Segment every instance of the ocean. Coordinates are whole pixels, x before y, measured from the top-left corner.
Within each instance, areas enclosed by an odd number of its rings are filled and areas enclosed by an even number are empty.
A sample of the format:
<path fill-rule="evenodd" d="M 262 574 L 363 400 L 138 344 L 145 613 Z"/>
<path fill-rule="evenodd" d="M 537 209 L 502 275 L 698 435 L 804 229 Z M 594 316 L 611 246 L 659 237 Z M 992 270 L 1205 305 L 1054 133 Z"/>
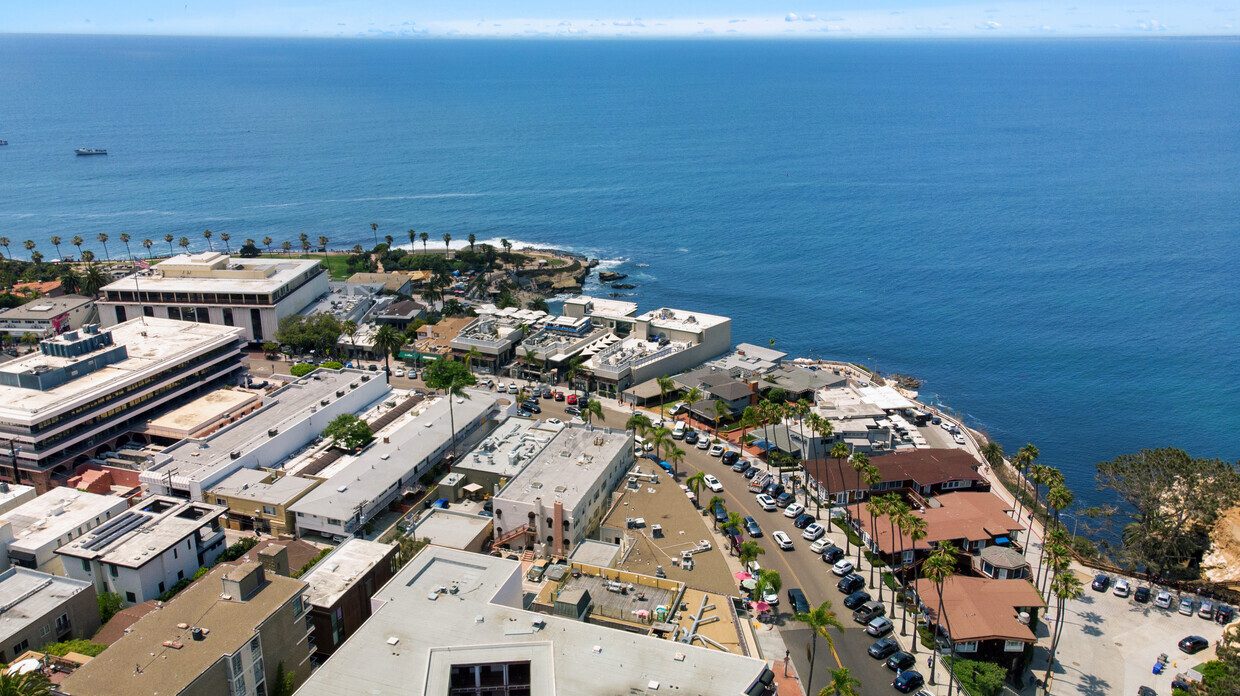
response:
<path fill-rule="evenodd" d="M 373 243 L 369 223 L 407 243 L 407 229 L 429 232 L 436 245 L 444 233 L 576 250 L 628 275 L 638 289 L 623 292 L 646 309 L 664 305 L 732 316 L 734 341 L 769 342 L 792 355 L 848 359 L 921 378 L 923 397 L 945 403 L 1012 451 L 1029 441 L 1040 447 L 1042 462 L 1063 468 L 1081 506 L 1110 500 L 1094 489 L 1094 463 L 1145 447 L 1176 446 L 1198 456 L 1240 458 L 1240 287 L 1235 278 L 1240 249 L 1240 45 L 1235 40 L 461 42 L 24 36 L 0 36 L 0 170 L 0 234 L 56 257 L 48 238 L 108 235 L 111 256 L 122 254 L 121 232 L 168 252 L 163 235 L 186 236 L 204 250 L 203 229 L 230 233 L 233 248 L 248 239 L 328 236 L 334 248 Z M 107 157 L 74 157 L 75 147 L 107 148 Z"/>

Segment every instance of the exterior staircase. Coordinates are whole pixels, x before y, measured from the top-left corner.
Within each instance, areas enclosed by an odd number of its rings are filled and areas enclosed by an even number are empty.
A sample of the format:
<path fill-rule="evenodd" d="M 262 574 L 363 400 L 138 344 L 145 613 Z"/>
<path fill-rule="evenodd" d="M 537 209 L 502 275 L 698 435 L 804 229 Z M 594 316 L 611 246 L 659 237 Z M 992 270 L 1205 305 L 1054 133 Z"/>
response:
<path fill-rule="evenodd" d="M 531 531 L 528 525 L 521 525 L 506 532 L 495 540 L 493 546 L 502 546 L 506 544 L 510 541 L 518 537 Z"/>

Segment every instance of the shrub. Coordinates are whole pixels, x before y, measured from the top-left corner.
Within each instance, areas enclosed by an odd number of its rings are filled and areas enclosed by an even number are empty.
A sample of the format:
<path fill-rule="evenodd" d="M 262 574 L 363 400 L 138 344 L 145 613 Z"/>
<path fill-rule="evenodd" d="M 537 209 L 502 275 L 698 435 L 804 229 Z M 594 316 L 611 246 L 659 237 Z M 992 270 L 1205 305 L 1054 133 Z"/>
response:
<path fill-rule="evenodd" d="M 337 370 L 341 370 L 344 366 L 342 363 L 334 361 L 327 361 L 320 366 L 326 369 Z"/>
<path fill-rule="evenodd" d="M 47 645 L 42 648 L 43 652 L 62 657 L 72 652 L 94 657 L 104 651 L 108 646 L 104 644 L 94 643 L 84 639 L 76 639 Z"/>
<path fill-rule="evenodd" d="M 294 365 L 290 368 L 290 374 L 295 377 L 302 377 L 316 369 L 316 366 L 302 363 Z"/>
<path fill-rule="evenodd" d="M 298 578 L 308 572 L 324 557 L 334 549 L 331 548 L 324 548 L 312 559 L 297 570 L 292 572 L 291 577 L 295 579 Z"/>
<path fill-rule="evenodd" d="M 97 601 L 102 623 L 106 624 L 116 613 L 120 611 L 123 605 L 123 598 L 118 593 L 105 592 L 97 596 Z"/>
<path fill-rule="evenodd" d="M 323 430 L 322 436 L 332 440 L 341 447 L 352 450 L 362 447 L 373 439 L 373 433 L 368 423 L 355 415 L 346 413 L 338 416 Z"/>
<path fill-rule="evenodd" d="M 1002 692 L 1006 671 L 1003 667 L 992 663 L 957 658 L 953 661 L 949 656 L 946 663 L 957 679 L 969 694 L 973 696 L 998 696 Z"/>

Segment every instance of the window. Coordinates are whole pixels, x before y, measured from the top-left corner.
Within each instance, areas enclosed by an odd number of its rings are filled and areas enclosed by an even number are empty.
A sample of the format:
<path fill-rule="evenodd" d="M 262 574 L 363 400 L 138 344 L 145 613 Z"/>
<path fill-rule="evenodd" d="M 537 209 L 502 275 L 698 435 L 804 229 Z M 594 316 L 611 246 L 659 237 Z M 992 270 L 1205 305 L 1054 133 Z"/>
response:
<path fill-rule="evenodd" d="M 84 571 L 89 572 L 91 569 L 91 567 L 89 559 L 81 559 L 83 568 Z"/>
<path fill-rule="evenodd" d="M 13 650 L 15 656 L 19 655 L 23 652 L 28 649 L 29 644 L 28 640 L 24 639 L 18 643 L 14 645 Z"/>
<path fill-rule="evenodd" d="M 56 627 L 58 632 L 62 631 L 70 627 L 70 620 L 68 614 L 64 613 L 57 618 L 56 623 Z"/>
<path fill-rule="evenodd" d="M 303 601 L 301 596 L 296 596 L 293 601 L 294 614 L 298 616 L 302 613 L 303 609 Z"/>
<path fill-rule="evenodd" d="M 109 566 L 109 572 L 112 578 L 118 578 L 118 567 L 114 564 Z"/>
<path fill-rule="evenodd" d="M 244 674 L 237 674 L 231 683 L 231 693 L 235 696 L 242 696 L 246 693 L 244 679 Z"/>
<path fill-rule="evenodd" d="M 225 506 L 227 505 L 227 501 L 223 498 L 217 497 L 215 501 L 217 505 Z"/>
<path fill-rule="evenodd" d="M 136 595 L 132 592 L 126 592 L 126 601 L 132 603 L 136 603 Z"/>
<path fill-rule="evenodd" d="M 176 559 L 179 557 L 178 554 L 178 548 L 174 547 L 173 549 L 174 555 L 174 559 Z"/>
<path fill-rule="evenodd" d="M 253 657 L 258 657 L 261 650 L 261 643 L 259 637 L 255 636 L 250 642 L 250 649 Z"/>
<path fill-rule="evenodd" d="M 158 590 L 161 595 L 165 592 L 165 583 L 161 581 L 161 582 L 158 583 Z"/>
<path fill-rule="evenodd" d="M 262 506 L 262 510 L 263 514 L 268 515 L 274 516 L 276 513 L 275 508 L 270 506 Z"/>
<path fill-rule="evenodd" d="M 41 637 L 46 636 L 50 633 L 51 629 L 50 624 L 45 624 L 41 627 L 40 634 Z"/>
<path fill-rule="evenodd" d="M 1021 641 L 1011 640 L 1006 640 L 1004 648 L 1004 652 L 1019 652 L 1023 651 L 1025 647 L 1025 643 Z"/>
<path fill-rule="evenodd" d="M 965 641 L 956 643 L 956 651 L 962 653 L 977 653 L 978 645 L 977 641 Z"/>
<path fill-rule="evenodd" d="M 253 663 L 253 675 L 256 683 L 262 681 L 264 677 L 263 660 L 260 655 Z"/>
<path fill-rule="evenodd" d="M 234 675 L 238 675 L 242 674 L 242 658 L 240 652 L 231 656 L 231 670 Z"/>
<path fill-rule="evenodd" d="M 184 571 L 182 570 L 178 570 L 178 581 L 184 579 Z"/>

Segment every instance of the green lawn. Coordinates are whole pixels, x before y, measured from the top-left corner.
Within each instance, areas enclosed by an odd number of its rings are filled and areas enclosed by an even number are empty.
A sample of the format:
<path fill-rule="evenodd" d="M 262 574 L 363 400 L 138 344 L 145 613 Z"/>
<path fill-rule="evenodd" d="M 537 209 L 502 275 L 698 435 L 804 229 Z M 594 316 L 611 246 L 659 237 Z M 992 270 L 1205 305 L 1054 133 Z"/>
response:
<path fill-rule="evenodd" d="M 261 254 L 261 258 L 277 258 L 310 259 L 320 260 L 329 272 L 330 279 L 334 281 L 345 281 L 352 275 L 347 268 L 347 255 L 339 254 L 294 253 L 287 255 L 278 253 L 276 254 Z"/>

